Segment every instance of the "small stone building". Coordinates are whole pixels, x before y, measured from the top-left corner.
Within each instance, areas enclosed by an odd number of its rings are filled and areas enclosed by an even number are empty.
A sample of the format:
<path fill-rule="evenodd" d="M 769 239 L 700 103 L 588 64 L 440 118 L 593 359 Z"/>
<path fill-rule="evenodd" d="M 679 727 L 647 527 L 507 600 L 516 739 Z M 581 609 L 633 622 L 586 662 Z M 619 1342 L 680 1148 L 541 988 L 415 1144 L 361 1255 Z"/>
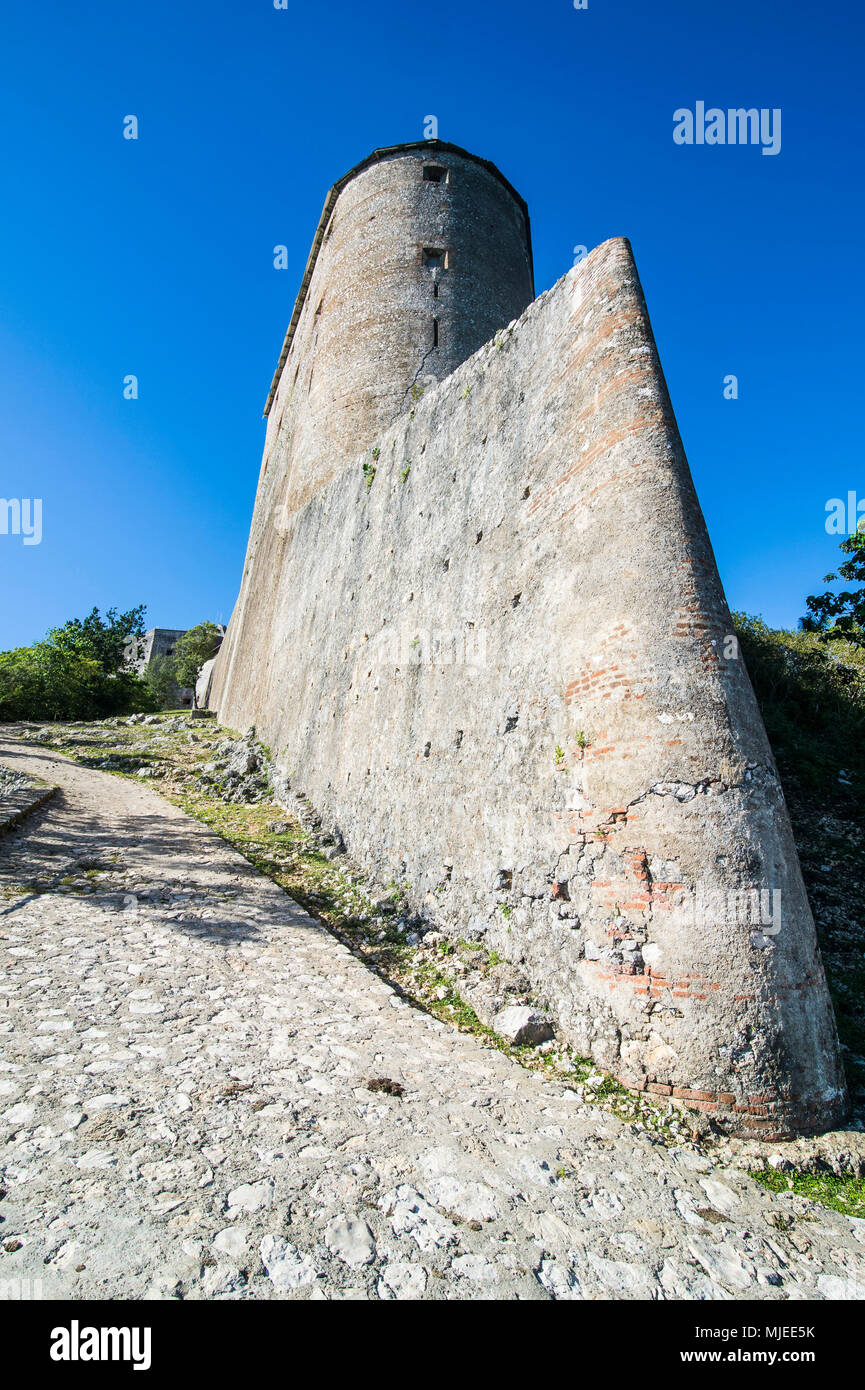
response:
<path fill-rule="evenodd" d="M 186 629 L 173 629 L 153 628 L 146 632 L 142 641 L 139 645 L 139 654 L 134 663 L 136 670 L 142 675 L 156 658 L 174 656 L 179 639 L 185 635 Z M 191 687 L 182 687 L 176 684 L 165 703 L 166 708 L 192 707 L 194 693 Z"/>

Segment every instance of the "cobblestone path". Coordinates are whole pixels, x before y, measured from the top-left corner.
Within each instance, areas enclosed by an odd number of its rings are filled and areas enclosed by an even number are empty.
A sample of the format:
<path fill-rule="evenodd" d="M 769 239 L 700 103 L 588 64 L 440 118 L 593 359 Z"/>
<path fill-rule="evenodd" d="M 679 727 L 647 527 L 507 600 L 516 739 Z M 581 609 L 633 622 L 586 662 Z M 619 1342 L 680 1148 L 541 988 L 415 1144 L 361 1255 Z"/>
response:
<path fill-rule="evenodd" d="M 745 1174 L 688 1149 L 669 1150 L 502 1055 L 411 1007 L 221 839 L 147 789 L 4 737 L 1 761 L 61 785 L 56 799 L 0 844 L 0 1139 L 3 1143 L 0 1280 L 47 1297 L 254 1298 L 848 1298 L 865 1296 L 865 1224 L 789 1195 L 771 1196 Z M 370 1091 L 370 1078 L 397 1084 Z"/>

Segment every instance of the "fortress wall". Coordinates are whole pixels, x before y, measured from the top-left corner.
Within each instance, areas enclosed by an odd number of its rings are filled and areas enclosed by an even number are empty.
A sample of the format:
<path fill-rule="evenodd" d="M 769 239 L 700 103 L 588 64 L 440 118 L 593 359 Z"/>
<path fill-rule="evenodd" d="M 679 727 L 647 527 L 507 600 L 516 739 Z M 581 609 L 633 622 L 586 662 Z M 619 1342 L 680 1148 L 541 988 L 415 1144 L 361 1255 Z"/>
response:
<path fill-rule="evenodd" d="M 420 147 L 397 147 L 352 176 L 340 191 L 326 226 L 305 299 L 271 407 L 241 594 L 226 640 L 225 658 L 214 673 L 217 700 L 234 653 L 256 639 L 245 631 L 250 581 L 272 591 L 268 577 L 284 572 L 284 533 L 271 525 L 277 510 L 289 514 L 313 497 L 344 465 L 410 407 L 413 383 L 425 388 L 446 376 L 524 310 L 534 295 L 528 217 L 523 203 L 489 165 L 440 142 L 424 142 Z M 424 248 L 446 249 L 449 263 L 435 275 L 423 262 Z M 422 177 L 425 164 L 445 168 L 447 181 L 431 182 Z M 265 618 L 261 591 L 252 600 L 256 624 Z M 433 318 L 438 319 L 438 346 L 433 345 Z"/>
<path fill-rule="evenodd" d="M 564 1037 L 631 1086 L 683 1098 L 743 1129 L 779 1135 L 836 1123 L 846 1107 L 835 1027 L 777 772 L 743 663 L 723 655 L 731 621 L 666 390 L 628 242 L 605 243 L 527 310 L 514 328 L 480 350 L 379 437 L 380 455 L 369 491 L 358 457 L 298 510 L 258 517 L 273 539 L 246 606 L 242 657 L 225 673 L 217 704 L 223 722 L 242 729 L 253 722 L 291 777 L 362 863 L 408 886 L 410 901 L 449 933 L 476 938 L 526 968 Z M 781 928 L 753 922 L 727 893 L 780 890 Z"/>
<path fill-rule="evenodd" d="M 424 384 L 445 377 L 503 326 L 521 313 L 533 297 L 526 216 L 504 185 L 484 166 L 451 153 L 440 157 L 418 151 L 396 154 L 375 163 L 350 180 L 339 196 L 324 235 L 297 330 L 270 414 L 277 416 L 277 434 L 285 431 L 278 418 L 287 410 L 294 420 L 284 503 L 290 510 L 306 501 L 370 438 L 397 417 L 415 380 Z M 437 273 L 438 297 L 434 298 L 434 274 L 423 262 L 424 248 L 446 249 L 449 265 Z M 433 183 L 422 178 L 425 163 L 447 167 L 449 182 Z M 433 342 L 433 317 L 439 321 L 438 347 Z"/>

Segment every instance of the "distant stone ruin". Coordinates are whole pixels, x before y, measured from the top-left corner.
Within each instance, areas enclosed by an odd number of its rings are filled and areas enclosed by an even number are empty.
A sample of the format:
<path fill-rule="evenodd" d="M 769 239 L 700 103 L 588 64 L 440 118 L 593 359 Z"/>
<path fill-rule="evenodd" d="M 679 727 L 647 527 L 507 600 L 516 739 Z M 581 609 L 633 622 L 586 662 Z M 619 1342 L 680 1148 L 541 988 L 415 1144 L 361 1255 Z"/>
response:
<path fill-rule="evenodd" d="M 148 668 L 156 659 L 174 656 L 177 643 L 181 637 L 185 635 L 186 630 L 154 628 L 146 632 L 143 639 L 137 640 L 137 653 L 133 653 L 133 666 L 140 675 L 144 675 Z M 164 702 L 164 708 L 180 708 L 193 706 L 193 689 L 175 684 Z"/>

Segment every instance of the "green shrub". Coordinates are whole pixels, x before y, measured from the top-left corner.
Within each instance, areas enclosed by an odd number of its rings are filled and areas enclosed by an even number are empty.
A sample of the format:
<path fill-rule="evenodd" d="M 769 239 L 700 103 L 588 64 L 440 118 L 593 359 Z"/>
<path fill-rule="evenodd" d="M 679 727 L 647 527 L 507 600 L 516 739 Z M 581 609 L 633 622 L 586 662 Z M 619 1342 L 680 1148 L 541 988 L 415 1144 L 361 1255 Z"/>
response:
<path fill-rule="evenodd" d="M 824 642 L 816 632 L 772 630 L 759 618 L 738 613 L 733 615 L 745 660 L 782 775 L 802 790 L 829 792 L 843 802 L 860 801 L 865 782 L 865 651 L 844 641 Z"/>
<path fill-rule="evenodd" d="M 121 614 L 110 608 L 103 617 L 95 607 L 85 619 L 72 619 L 61 627 L 50 630 L 45 638 L 31 646 L 0 653 L 0 722 L 97 719 L 119 714 L 157 709 L 153 694 L 133 669 L 134 643 L 143 636 L 143 606 Z"/>

